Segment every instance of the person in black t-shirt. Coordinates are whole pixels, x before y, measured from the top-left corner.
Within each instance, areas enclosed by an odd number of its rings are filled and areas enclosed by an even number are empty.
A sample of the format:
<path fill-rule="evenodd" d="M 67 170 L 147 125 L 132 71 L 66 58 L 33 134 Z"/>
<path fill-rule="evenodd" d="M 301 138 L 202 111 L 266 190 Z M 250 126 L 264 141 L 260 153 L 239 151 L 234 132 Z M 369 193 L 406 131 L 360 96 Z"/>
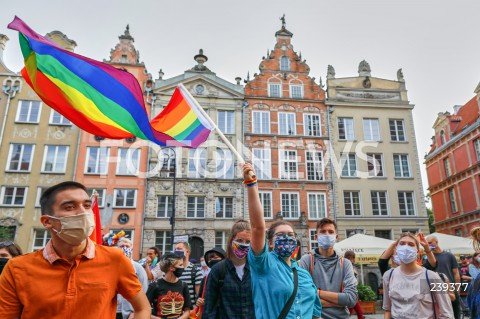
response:
<path fill-rule="evenodd" d="M 182 274 L 184 269 L 183 264 L 183 259 L 181 256 L 171 253 L 166 253 L 161 260 L 160 265 L 161 270 L 165 273 L 165 276 L 156 282 L 150 284 L 147 292 L 147 296 L 152 308 L 152 314 L 163 319 L 187 319 L 192 308 L 189 291 L 187 284 L 178 279 Z"/>
<path fill-rule="evenodd" d="M 468 259 L 464 256 L 466 255 L 460 255 L 460 259 L 461 265 L 460 263 L 459 269 L 460 277 L 462 285 L 460 289 L 460 296 L 466 296 L 468 291 L 467 292 L 468 283 L 469 284 L 472 278 L 470 275 L 469 270 L 469 264 Z M 463 285 L 466 284 L 467 284 L 467 285 Z"/>

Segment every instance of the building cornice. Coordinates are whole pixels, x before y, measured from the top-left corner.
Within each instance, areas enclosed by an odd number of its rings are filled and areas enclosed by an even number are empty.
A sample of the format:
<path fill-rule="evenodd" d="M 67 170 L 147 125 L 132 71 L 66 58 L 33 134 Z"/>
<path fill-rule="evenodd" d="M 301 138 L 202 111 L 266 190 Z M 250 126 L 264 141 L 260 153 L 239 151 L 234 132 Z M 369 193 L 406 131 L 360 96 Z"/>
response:
<path fill-rule="evenodd" d="M 409 104 L 407 101 L 407 104 L 401 104 L 390 102 L 380 102 L 374 103 L 370 102 L 364 103 L 355 101 L 349 102 L 342 102 L 338 101 L 330 100 L 327 99 L 325 103 L 327 106 L 342 107 L 359 107 L 363 108 L 367 107 L 378 108 L 384 108 L 393 109 L 391 108 L 400 109 L 407 109 L 411 110 L 414 109 L 415 104 Z"/>
<path fill-rule="evenodd" d="M 457 216 L 451 217 L 449 217 L 441 221 L 433 223 L 433 225 L 437 226 L 440 225 L 450 222 L 454 221 L 471 216 L 472 216 L 480 212 L 480 210 L 478 209 L 476 210 L 465 213 L 461 213 Z"/>
<path fill-rule="evenodd" d="M 245 99 L 254 100 L 266 100 L 270 101 L 289 102 L 297 102 L 314 103 L 318 103 L 325 104 L 325 101 L 327 100 L 312 100 L 308 99 L 288 98 L 274 98 L 265 96 L 261 96 L 261 97 L 257 95 L 258 96 L 245 96 Z"/>
<path fill-rule="evenodd" d="M 373 217 L 367 216 L 345 217 L 341 217 L 337 216 L 337 220 L 354 220 L 352 221 L 359 220 L 366 220 L 364 219 L 371 220 L 386 220 L 384 219 L 393 220 L 407 220 L 405 219 L 412 220 L 418 220 L 416 221 L 424 220 L 428 220 L 428 216 L 422 217 L 424 216 L 406 216 L 402 217 L 394 216 L 386 216 L 376 217 L 378 216 Z"/>

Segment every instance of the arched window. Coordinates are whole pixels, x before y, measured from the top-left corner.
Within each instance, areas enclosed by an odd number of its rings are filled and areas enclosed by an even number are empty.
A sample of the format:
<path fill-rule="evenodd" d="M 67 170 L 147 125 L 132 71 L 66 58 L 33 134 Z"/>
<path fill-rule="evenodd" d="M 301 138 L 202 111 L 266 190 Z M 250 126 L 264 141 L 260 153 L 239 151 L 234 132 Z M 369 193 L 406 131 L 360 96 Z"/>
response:
<path fill-rule="evenodd" d="M 287 56 L 281 56 L 280 59 L 280 70 L 283 71 L 290 71 L 290 62 Z"/>

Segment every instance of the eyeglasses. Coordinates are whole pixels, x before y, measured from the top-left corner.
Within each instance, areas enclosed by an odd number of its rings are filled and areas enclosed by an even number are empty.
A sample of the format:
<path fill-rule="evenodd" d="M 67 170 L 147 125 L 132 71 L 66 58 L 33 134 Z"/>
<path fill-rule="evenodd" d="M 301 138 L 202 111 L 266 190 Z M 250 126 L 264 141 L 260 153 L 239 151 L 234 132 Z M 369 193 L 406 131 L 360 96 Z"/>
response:
<path fill-rule="evenodd" d="M 2 241 L 4 242 L 0 242 L 0 246 L 4 247 L 8 247 L 14 244 L 12 243 L 14 242 L 6 241 Z"/>
<path fill-rule="evenodd" d="M 296 238 L 297 234 L 294 232 L 287 232 L 289 233 L 281 232 L 276 232 L 274 235 L 274 237 L 281 237 L 286 236 Z"/>

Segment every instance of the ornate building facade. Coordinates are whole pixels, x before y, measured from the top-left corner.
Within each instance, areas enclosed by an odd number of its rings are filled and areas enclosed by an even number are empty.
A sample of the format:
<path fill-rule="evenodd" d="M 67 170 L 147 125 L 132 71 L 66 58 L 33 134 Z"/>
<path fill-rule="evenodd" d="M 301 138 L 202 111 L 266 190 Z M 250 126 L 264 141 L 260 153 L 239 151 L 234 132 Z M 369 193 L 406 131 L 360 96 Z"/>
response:
<path fill-rule="evenodd" d="M 133 258 L 139 259 L 142 240 L 142 231 L 147 167 L 148 143 L 137 138 L 118 140 L 104 139 L 83 131 L 80 135 L 75 180 L 85 185 L 89 189 L 90 195 L 95 189 L 98 194 L 102 225 L 102 234 L 110 231 L 117 232 L 123 229 L 126 234 L 133 242 Z M 119 43 L 111 51 L 109 59 L 104 61 L 118 68 L 123 69 L 134 75 L 145 92 L 149 91 L 153 83 L 144 63 L 140 61 L 140 56 L 134 45 L 134 41 L 128 25 L 123 35 L 119 36 Z M 151 112 L 148 106 L 146 111 Z"/>
<path fill-rule="evenodd" d="M 312 250 L 318 246 L 314 238 L 316 231 L 316 222 L 321 218 L 330 216 L 330 200 L 329 191 L 331 183 L 331 173 L 326 164 L 328 156 L 328 114 L 325 104 L 325 92 L 315 79 L 309 76 L 310 68 L 302 58 L 301 53 L 295 52 L 291 42 L 293 34 L 287 30 L 284 18 L 282 18 L 282 28 L 275 33 L 276 42 L 272 51 L 268 50 L 259 65 L 260 72 L 251 79 L 247 78 L 245 89 L 246 110 L 244 115 L 245 131 L 245 146 L 250 152 L 249 157 L 253 161 L 259 181 L 259 190 L 267 226 L 277 219 L 285 219 L 293 224 L 300 240 L 303 252 Z"/>
<path fill-rule="evenodd" d="M 26 253 L 42 248 L 50 238 L 50 234 L 39 221 L 41 213 L 39 201 L 42 190 L 62 181 L 73 179 L 75 168 L 75 162 L 79 129 L 61 115 L 43 103 L 33 90 L 27 84 L 20 74 L 10 70 L 4 65 L 3 54 L 8 38 L 4 35 L 0 35 L 0 81 L 2 85 L 2 93 L 0 101 L 0 114 L 1 122 L 0 145 L 0 179 L 1 183 L 0 194 L 0 237 L 6 237 L 17 242 Z M 67 50 L 73 51 L 77 44 L 58 30 L 45 35 Z"/>
<path fill-rule="evenodd" d="M 237 169 L 237 159 L 214 131 L 203 145 L 197 149 L 177 148 L 152 148 L 149 157 L 149 174 L 147 188 L 143 245 L 143 251 L 153 246 L 157 246 L 164 252 L 170 250 L 172 245 L 171 220 L 173 209 L 175 209 L 175 236 L 187 236 L 192 248 L 192 258 L 199 259 L 207 249 L 217 246 L 225 246 L 229 231 L 234 221 L 244 217 L 244 204 L 242 178 Z M 219 77 L 206 66 L 207 56 L 201 51 L 193 58 L 197 63 L 194 67 L 175 77 L 164 79 L 162 69 L 152 91 L 152 117 L 156 116 L 168 103 L 177 85 L 182 83 L 195 98 L 237 150 L 242 150 L 242 116 L 243 88 L 238 77 L 236 85 Z"/>
<path fill-rule="evenodd" d="M 454 113 L 445 112 L 439 113 L 433 127 L 435 134 L 432 138 L 432 147 L 425 159 L 430 193 L 435 219 L 436 231 L 463 237 L 467 237 L 473 227 L 480 226 L 480 117 L 480 83 L 475 90 L 475 96 L 469 100 L 466 104 L 454 106 Z"/>
<path fill-rule="evenodd" d="M 341 78 L 336 78 L 334 68 L 329 65 L 327 78 L 328 94 L 327 105 L 331 114 L 330 124 L 332 151 L 331 163 L 334 173 L 333 202 L 341 239 L 345 238 L 357 233 L 361 233 L 394 240 L 402 231 L 428 232 L 428 220 L 426 212 L 412 112 L 414 106 L 409 102 L 404 78 L 401 69 L 397 71 L 397 81 L 372 77 L 370 67 L 366 60 L 359 64 L 358 76 Z"/>

